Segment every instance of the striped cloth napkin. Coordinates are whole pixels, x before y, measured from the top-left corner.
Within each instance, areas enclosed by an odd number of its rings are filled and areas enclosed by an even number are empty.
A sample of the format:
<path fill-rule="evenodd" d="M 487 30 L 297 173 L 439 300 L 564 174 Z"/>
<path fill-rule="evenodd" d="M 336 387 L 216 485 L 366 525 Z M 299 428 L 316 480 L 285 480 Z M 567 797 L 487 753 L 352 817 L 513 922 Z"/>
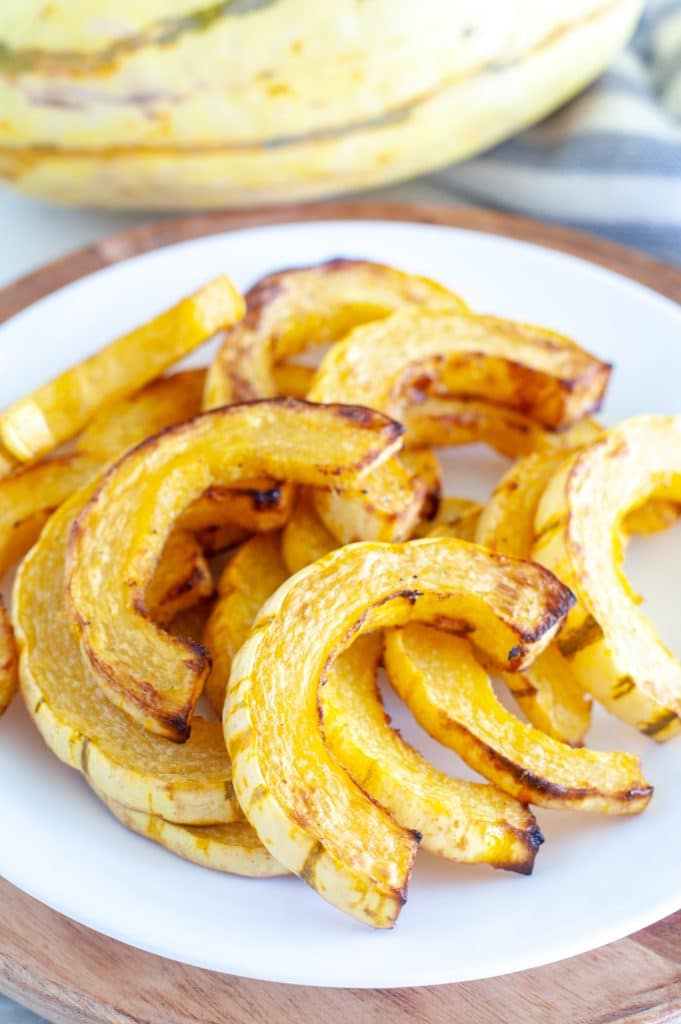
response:
<path fill-rule="evenodd" d="M 442 201 L 456 199 L 503 208 L 572 226 L 648 252 L 662 259 L 681 264 L 681 0 L 650 0 L 631 44 L 591 88 L 541 123 L 479 157 L 398 188 L 399 196 Z"/>

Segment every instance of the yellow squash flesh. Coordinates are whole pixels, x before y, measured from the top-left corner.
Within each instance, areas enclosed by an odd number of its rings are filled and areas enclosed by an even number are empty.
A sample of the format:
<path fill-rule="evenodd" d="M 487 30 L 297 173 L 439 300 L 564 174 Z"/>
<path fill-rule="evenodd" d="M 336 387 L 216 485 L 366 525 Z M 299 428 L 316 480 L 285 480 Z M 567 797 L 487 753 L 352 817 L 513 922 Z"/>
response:
<path fill-rule="evenodd" d="M 194 717 L 191 738 L 180 746 L 146 733 L 104 699 L 85 664 L 70 622 L 64 582 L 67 541 L 73 521 L 89 498 L 88 491 L 78 492 L 56 512 L 19 569 L 13 593 L 13 619 L 20 656 L 20 683 L 26 706 L 47 745 L 60 760 L 86 775 L 89 781 L 108 798 L 145 813 L 152 813 L 172 822 L 197 825 L 230 822 L 242 816 L 232 788 L 232 771 L 219 724 Z"/>
<path fill-rule="evenodd" d="M 645 809 L 653 790 L 643 777 L 639 759 L 631 754 L 572 748 L 519 721 L 498 702 L 485 670 L 478 664 L 466 639 L 418 624 L 412 624 L 403 629 L 389 631 L 386 637 L 385 660 L 389 678 L 420 724 L 436 739 L 455 750 L 471 767 L 521 801 L 547 807 L 630 815 Z"/>
<path fill-rule="evenodd" d="M 275 365 L 316 345 L 337 341 L 356 325 L 385 317 L 395 310 L 406 306 L 458 311 L 466 309 L 464 301 L 434 281 L 406 273 L 385 265 L 360 260 L 336 259 L 315 266 L 285 270 L 266 276 L 246 293 L 247 316 L 229 332 L 210 368 L 206 379 L 205 408 L 258 398 L 274 397 L 280 394 L 275 377 Z"/>
<path fill-rule="evenodd" d="M 204 651 L 191 642 L 167 635 L 150 620 L 144 596 L 166 540 L 181 513 L 212 486 L 228 485 L 265 476 L 321 487 L 330 480 L 351 482 L 400 446 L 401 426 L 376 412 L 353 406 L 318 406 L 283 399 L 221 408 L 164 432 L 132 450 L 108 471 L 72 530 L 67 581 L 73 615 L 84 654 L 105 695 L 147 729 L 180 741 L 187 738 L 191 714 L 210 667 Z"/>
<path fill-rule="evenodd" d="M 206 341 L 220 329 L 230 327 L 243 316 L 245 309 L 243 299 L 229 279 L 223 275 L 146 324 L 108 344 L 93 355 L 14 403 L 0 415 L 0 438 L 9 451 L 21 461 L 29 461 L 52 450 L 81 430 L 103 404 L 124 397 L 155 378 L 167 367 Z"/>
<path fill-rule="evenodd" d="M 212 666 L 203 691 L 220 717 L 224 709 L 225 693 L 232 662 L 237 651 L 246 638 L 260 608 L 265 601 L 287 577 L 288 573 L 280 555 L 280 537 L 275 534 L 255 535 L 240 547 L 221 574 L 218 585 L 218 598 L 210 614 L 201 641 L 211 654 Z"/>
<path fill-rule="evenodd" d="M 213 594 L 213 583 L 211 573 L 198 540 L 192 535 L 176 529 L 169 537 L 162 552 L 155 572 L 146 590 L 145 602 L 152 619 L 162 626 L 168 626 L 176 616 Z"/>
<path fill-rule="evenodd" d="M 538 566 L 498 557 L 459 540 L 418 540 L 407 545 L 357 544 L 333 552 L 286 581 L 260 610 L 250 635 L 232 663 L 224 716 L 225 735 L 233 766 L 235 790 L 245 814 L 275 858 L 314 887 L 325 899 L 357 918 L 378 927 L 391 927 L 402 905 L 416 847 L 415 834 L 401 827 L 353 784 L 324 745 L 319 722 L 318 691 L 334 660 L 362 633 L 414 620 L 454 623 L 457 628 L 474 630 L 476 641 L 492 660 L 507 667 L 522 666 L 547 644 L 558 629 L 572 603 L 570 592 Z"/>
<path fill-rule="evenodd" d="M 624 576 L 621 563 L 621 525 L 629 512 L 643 505 L 652 497 L 678 502 L 681 497 L 681 417 L 643 416 L 630 419 L 609 430 L 603 439 L 571 457 L 552 478 L 541 497 L 535 520 L 535 542 L 531 556 L 554 569 L 579 597 L 557 646 L 582 685 L 614 714 L 658 741 L 666 740 L 681 731 L 681 661 L 662 644 L 651 621 L 641 612 Z"/>

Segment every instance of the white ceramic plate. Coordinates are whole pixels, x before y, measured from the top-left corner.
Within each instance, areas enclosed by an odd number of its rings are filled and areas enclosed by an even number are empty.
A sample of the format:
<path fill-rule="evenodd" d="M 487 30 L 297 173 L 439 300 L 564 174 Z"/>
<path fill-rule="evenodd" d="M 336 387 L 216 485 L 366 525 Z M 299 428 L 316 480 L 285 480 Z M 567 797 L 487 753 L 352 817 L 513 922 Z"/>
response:
<path fill-rule="evenodd" d="M 597 711 L 590 743 L 603 748 L 625 747 L 639 753 L 656 791 L 648 811 L 633 820 L 541 811 L 536 814 L 546 837 L 532 877 L 454 865 L 420 853 L 403 913 L 393 932 L 374 932 L 342 915 L 296 879 L 249 881 L 225 876 L 191 865 L 121 827 L 99 804 L 76 773 L 54 760 L 18 702 L 0 723 L 0 872 L 12 883 L 66 915 L 126 943 L 191 964 L 250 977 L 311 985 L 380 987 L 431 984 L 480 978 L 528 968 L 574 955 L 628 934 L 681 907 L 680 742 L 659 746 Z M 674 305 L 639 285 L 574 258 L 515 241 L 466 231 L 399 223 L 334 222 L 271 227 L 227 234 L 165 248 L 91 275 L 36 303 L 0 329 L 0 406 L 223 271 L 243 287 L 281 265 L 305 264 L 339 254 L 373 258 L 437 278 L 466 297 L 475 309 L 541 323 L 565 332 L 617 366 L 604 416 L 610 421 L 647 411 L 678 413 L 681 372 L 681 315 Z M 680 621 L 677 571 L 681 533 L 678 528 L 633 544 L 628 565 L 665 640 L 678 651 Z M 450 484 L 455 494 L 486 497 L 506 463 L 483 449 L 447 453 Z M 441 767 L 468 776 L 455 755 L 433 744 L 392 700 L 389 707 L 404 733 Z"/>

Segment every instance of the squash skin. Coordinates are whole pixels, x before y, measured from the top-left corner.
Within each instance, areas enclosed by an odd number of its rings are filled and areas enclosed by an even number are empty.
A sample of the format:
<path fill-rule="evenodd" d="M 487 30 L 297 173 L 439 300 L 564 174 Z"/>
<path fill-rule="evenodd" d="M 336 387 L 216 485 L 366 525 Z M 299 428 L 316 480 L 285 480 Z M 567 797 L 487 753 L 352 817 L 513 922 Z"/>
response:
<path fill-rule="evenodd" d="M 40 61 L 6 66 L 0 81 L 0 106 L 7 115 L 0 146 L 0 175 L 26 192 L 59 201 L 95 205 L 171 208 L 234 206 L 310 198 L 397 181 L 473 155 L 551 112 L 600 74 L 631 33 L 641 9 L 641 0 L 592 0 L 548 5 L 528 0 L 520 10 L 496 4 L 491 19 L 495 32 L 488 31 L 473 3 L 457 11 L 462 31 L 441 33 L 442 8 L 434 0 L 418 10 L 386 3 L 387 12 L 365 11 L 348 2 L 338 6 L 339 30 L 334 33 L 327 16 L 319 22 L 302 0 L 281 0 L 247 16 L 227 19 L 188 31 L 160 46 L 153 29 L 154 15 L 141 19 L 128 8 L 114 11 L 115 24 L 129 21 L 133 49 L 107 61 L 106 50 L 117 41 L 93 29 L 109 19 L 82 19 L 87 32 L 60 17 L 44 24 L 29 14 L 0 30 L 11 53 L 37 49 Z M 80 75 L 72 76 L 73 59 L 59 62 L 59 53 L 76 53 Z M 201 70 L 210 64 L 215 69 L 208 85 Z M 360 44 L 347 40 L 350 25 Z"/>

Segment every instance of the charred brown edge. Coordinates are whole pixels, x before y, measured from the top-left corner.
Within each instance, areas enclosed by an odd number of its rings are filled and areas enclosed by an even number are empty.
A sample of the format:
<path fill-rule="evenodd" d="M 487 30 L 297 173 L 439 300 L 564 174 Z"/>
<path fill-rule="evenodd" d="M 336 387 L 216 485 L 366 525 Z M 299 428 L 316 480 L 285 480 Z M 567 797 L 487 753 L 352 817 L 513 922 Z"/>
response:
<path fill-rule="evenodd" d="M 653 738 L 679 719 L 679 715 L 672 711 L 667 711 L 660 714 L 651 722 L 642 727 L 640 731 L 647 736 Z"/>
<path fill-rule="evenodd" d="M 571 787 L 563 786 L 537 775 L 518 764 L 508 757 L 473 736 L 474 745 L 483 753 L 484 763 L 506 773 L 527 791 L 534 792 L 553 799 L 562 800 L 580 801 L 591 797 L 602 798 L 626 804 L 635 800 L 649 798 L 653 792 L 652 784 L 639 788 L 635 787 L 617 792 L 606 792 L 594 787 Z M 470 736 L 469 730 L 457 720 L 447 716 L 446 723 L 449 728 L 453 728 Z M 529 803 L 535 803 L 530 796 Z"/>

